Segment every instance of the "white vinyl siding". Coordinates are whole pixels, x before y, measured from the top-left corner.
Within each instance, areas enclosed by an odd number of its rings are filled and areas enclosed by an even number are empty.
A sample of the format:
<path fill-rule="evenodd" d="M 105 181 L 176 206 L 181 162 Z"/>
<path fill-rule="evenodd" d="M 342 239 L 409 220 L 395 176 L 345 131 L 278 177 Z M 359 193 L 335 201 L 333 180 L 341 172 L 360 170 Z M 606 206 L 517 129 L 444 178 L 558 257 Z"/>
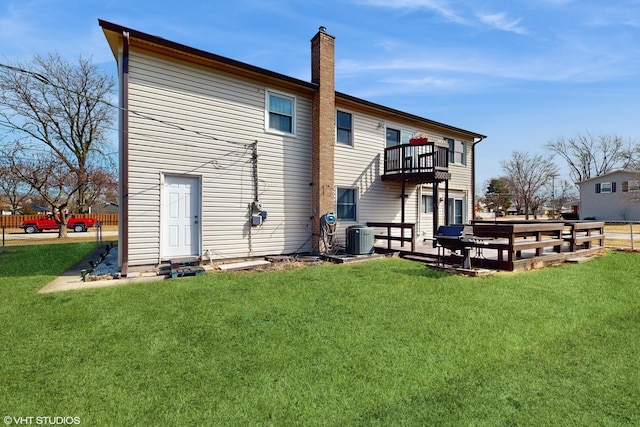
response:
<path fill-rule="evenodd" d="M 356 188 L 358 192 L 357 205 L 357 223 L 362 224 L 369 222 L 400 222 L 400 188 L 398 184 L 382 182 L 381 175 L 384 168 L 383 163 L 384 149 L 386 145 L 385 127 L 378 125 L 380 119 L 375 117 L 352 111 L 353 119 L 353 148 L 339 143 L 335 147 L 334 172 L 334 183 L 337 188 Z M 338 227 L 337 236 L 339 244 L 344 244 L 346 226 L 353 225 L 353 221 L 338 220 Z M 407 200 L 409 214 L 408 218 L 415 218 L 415 209 L 411 210 L 412 203 L 415 203 L 416 196 L 414 191 L 413 201 Z M 413 191 L 413 187 L 408 186 L 408 192 Z"/>
<path fill-rule="evenodd" d="M 160 250 L 160 178 L 162 173 L 200 176 L 202 180 L 201 208 L 202 214 L 202 253 L 209 251 L 215 260 L 310 250 L 310 191 L 311 135 L 311 100 L 297 95 L 295 105 L 296 137 L 265 132 L 265 87 L 202 68 L 147 55 L 134 50 L 130 54 L 129 109 L 155 120 L 129 113 L 129 265 L 152 265 L 158 262 Z M 254 187 L 252 175 L 252 150 L 250 144 L 258 140 L 258 195 L 269 217 L 260 227 L 250 227 L 248 218 L 250 205 L 254 198 Z"/>
<path fill-rule="evenodd" d="M 335 187 L 357 187 L 359 192 L 357 223 L 362 224 L 369 222 L 401 222 L 401 184 L 396 182 L 384 182 L 381 178 L 384 168 L 384 148 L 391 145 L 388 136 L 387 129 L 401 130 L 399 137 L 401 144 L 405 133 L 408 139 L 415 131 L 426 134 L 430 141 L 437 141 L 440 146 L 448 146 L 441 134 L 424 129 L 409 130 L 401 124 L 390 123 L 380 127 L 381 118 L 352 111 L 354 127 L 353 133 L 354 149 L 348 149 L 340 144 L 336 144 L 335 155 Z M 459 164 L 449 165 L 453 177 L 449 180 L 450 196 L 464 200 L 464 219 L 472 218 L 471 183 L 472 168 Z M 418 191 L 417 186 L 409 184 L 406 188 L 405 221 L 418 224 L 418 231 L 421 236 L 430 236 L 432 232 L 432 224 L 421 223 L 420 213 L 422 200 L 419 195 L 431 195 L 431 184 L 423 187 L 422 192 Z M 338 220 L 338 243 L 344 243 L 344 230 L 354 222 Z M 439 223 L 444 224 L 444 213 L 448 205 L 444 201 L 439 204 Z M 471 150 L 466 150 L 466 162 L 471 165 Z M 444 197 L 444 183 L 439 184 L 439 196 Z"/>
<path fill-rule="evenodd" d="M 449 163 L 449 171 L 451 175 L 449 182 L 450 197 L 462 198 L 464 201 L 464 214 L 463 221 L 466 222 L 473 218 L 472 177 L 472 148 L 472 143 L 468 141 L 464 141 L 457 139 L 455 141 L 464 143 L 464 158 L 462 162 L 453 163 Z M 440 193 L 444 198 L 444 182 L 439 187 Z M 454 218 L 450 217 L 450 222 L 454 222 Z M 444 212 L 444 203 L 443 208 L 440 212 Z M 441 225 L 444 219 L 442 217 Z"/>

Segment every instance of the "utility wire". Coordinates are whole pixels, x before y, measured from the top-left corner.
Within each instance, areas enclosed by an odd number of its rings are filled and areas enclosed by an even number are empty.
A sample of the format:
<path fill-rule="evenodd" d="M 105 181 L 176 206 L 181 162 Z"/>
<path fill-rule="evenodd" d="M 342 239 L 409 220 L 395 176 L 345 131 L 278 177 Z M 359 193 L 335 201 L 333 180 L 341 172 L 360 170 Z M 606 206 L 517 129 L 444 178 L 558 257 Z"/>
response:
<path fill-rule="evenodd" d="M 141 118 L 159 123 L 182 131 L 196 134 L 203 137 L 217 141 L 246 147 L 250 147 L 256 144 L 256 142 L 244 143 L 222 139 L 210 134 L 192 129 L 186 128 L 183 126 L 153 117 L 135 110 L 123 108 L 105 100 L 97 98 L 92 98 L 81 92 L 73 91 L 68 88 L 63 87 L 51 81 L 45 76 L 39 73 L 27 70 L 21 68 L 0 63 L 0 67 L 28 75 L 46 84 L 58 89 L 70 92 L 76 95 L 82 96 L 93 101 L 102 103 L 117 110 L 133 114 Z"/>

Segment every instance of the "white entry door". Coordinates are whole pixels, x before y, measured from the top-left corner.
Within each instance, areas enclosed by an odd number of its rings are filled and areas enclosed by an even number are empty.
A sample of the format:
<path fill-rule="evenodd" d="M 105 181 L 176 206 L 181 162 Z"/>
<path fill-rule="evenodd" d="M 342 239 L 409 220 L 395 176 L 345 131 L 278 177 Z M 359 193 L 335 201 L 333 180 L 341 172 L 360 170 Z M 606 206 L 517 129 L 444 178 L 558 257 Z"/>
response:
<path fill-rule="evenodd" d="M 190 177 L 165 175 L 163 187 L 163 202 L 162 206 L 163 228 L 162 243 L 163 249 L 162 254 L 163 258 L 175 257 L 198 256 L 200 243 L 200 214 L 199 210 L 200 202 L 200 181 L 198 177 Z"/>

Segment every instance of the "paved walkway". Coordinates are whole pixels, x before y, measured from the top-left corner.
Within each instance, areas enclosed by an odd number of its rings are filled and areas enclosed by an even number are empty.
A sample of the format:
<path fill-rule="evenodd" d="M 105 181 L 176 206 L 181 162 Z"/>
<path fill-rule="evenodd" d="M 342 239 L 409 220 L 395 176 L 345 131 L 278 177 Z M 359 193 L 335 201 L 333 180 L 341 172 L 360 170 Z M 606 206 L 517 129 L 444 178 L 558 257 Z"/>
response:
<path fill-rule="evenodd" d="M 143 283 L 151 281 L 164 280 L 165 276 L 158 276 L 154 273 L 144 273 L 133 277 L 117 279 L 107 279 L 83 281 L 81 271 L 86 269 L 87 273 L 91 273 L 92 269 L 88 262 L 91 260 L 95 261 L 100 259 L 101 254 L 106 252 L 105 245 L 100 245 L 95 251 L 83 260 L 63 274 L 39 290 L 38 293 L 46 293 L 97 288 Z M 107 276 L 119 272 L 118 263 L 118 254 L 117 247 L 113 247 L 103 261 L 98 267 L 96 272 L 98 276 Z"/>

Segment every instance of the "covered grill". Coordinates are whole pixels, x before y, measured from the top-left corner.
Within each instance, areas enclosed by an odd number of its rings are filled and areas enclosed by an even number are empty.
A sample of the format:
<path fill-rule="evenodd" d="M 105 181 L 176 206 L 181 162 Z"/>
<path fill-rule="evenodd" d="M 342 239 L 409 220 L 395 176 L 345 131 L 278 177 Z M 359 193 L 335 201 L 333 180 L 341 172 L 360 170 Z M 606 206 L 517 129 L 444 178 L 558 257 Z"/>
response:
<path fill-rule="evenodd" d="M 438 262 L 444 264 L 444 251 L 445 249 L 456 252 L 461 251 L 463 258 L 463 268 L 467 269 L 471 269 L 471 250 L 474 245 L 474 238 L 471 227 L 460 225 L 447 225 L 445 226 L 440 226 L 437 233 L 434 237 L 436 241 L 438 250 Z"/>

